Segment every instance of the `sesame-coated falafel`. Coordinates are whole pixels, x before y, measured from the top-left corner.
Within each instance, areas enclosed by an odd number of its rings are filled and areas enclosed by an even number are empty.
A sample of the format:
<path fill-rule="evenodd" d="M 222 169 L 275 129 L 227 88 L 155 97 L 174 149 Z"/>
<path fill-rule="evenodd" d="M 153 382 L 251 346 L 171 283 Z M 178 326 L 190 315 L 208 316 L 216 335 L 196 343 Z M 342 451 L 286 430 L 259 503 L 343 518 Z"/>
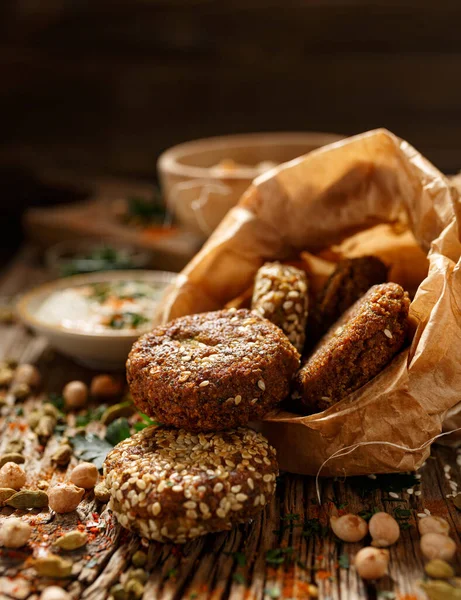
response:
<path fill-rule="evenodd" d="M 223 432 L 194 434 L 181 430 L 156 426 L 147 428 L 117 445 L 108 455 L 104 464 L 105 483 L 111 494 L 111 508 L 122 525 L 146 538 L 164 542 L 184 543 L 189 540 L 207 533 L 228 530 L 236 523 L 243 522 L 257 515 L 271 499 L 274 493 L 278 468 L 274 450 L 263 436 L 248 428 L 240 428 Z"/>
<path fill-rule="evenodd" d="M 127 377 L 133 399 L 139 409 L 163 423 L 191 431 L 216 431 L 240 426 L 261 418 L 288 394 L 292 378 L 299 366 L 299 354 L 279 328 L 250 310 L 244 309 L 230 309 L 181 317 L 144 335 L 134 344 L 127 362 Z"/>
<path fill-rule="evenodd" d="M 295 389 L 293 397 L 303 405 L 310 413 L 323 411 L 362 386 L 378 374 L 402 347 L 406 338 L 410 300 L 408 294 L 396 283 L 387 283 L 374 286 L 336 322 L 320 342 L 312 355 L 303 366 L 295 377 Z"/>
<path fill-rule="evenodd" d="M 308 313 L 308 282 L 305 272 L 295 267 L 276 262 L 264 264 L 258 271 L 256 275 L 252 300 L 252 309 L 282 329 L 289 339 L 301 354 L 304 346 L 306 325 Z"/>

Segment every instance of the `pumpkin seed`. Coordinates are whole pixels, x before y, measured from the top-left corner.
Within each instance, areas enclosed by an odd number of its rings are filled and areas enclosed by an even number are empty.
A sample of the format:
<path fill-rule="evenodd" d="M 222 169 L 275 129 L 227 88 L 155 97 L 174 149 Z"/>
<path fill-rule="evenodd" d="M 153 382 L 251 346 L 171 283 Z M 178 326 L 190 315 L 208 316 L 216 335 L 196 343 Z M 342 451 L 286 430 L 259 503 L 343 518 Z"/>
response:
<path fill-rule="evenodd" d="M 42 412 L 38 410 L 33 410 L 29 415 L 27 420 L 30 428 L 34 431 L 36 429 L 39 423 L 42 416 Z"/>
<path fill-rule="evenodd" d="M 143 584 L 147 582 L 149 575 L 144 569 L 135 569 L 131 571 L 129 575 L 130 579 L 135 579 L 139 581 Z"/>
<path fill-rule="evenodd" d="M 78 549 L 82 547 L 87 543 L 88 539 L 87 533 L 77 530 L 72 531 L 68 532 L 59 538 L 55 543 L 55 545 L 66 551 L 72 551 Z"/>
<path fill-rule="evenodd" d="M 110 591 L 111 595 L 114 599 L 115 600 L 127 600 L 128 597 L 123 586 L 119 583 L 111 587 Z"/>
<path fill-rule="evenodd" d="M 455 573 L 452 567 L 448 563 L 443 560 L 439 559 L 435 559 L 428 562 L 425 566 L 425 571 L 427 575 L 433 578 L 438 579 L 447 579 L 453 577 Z"/>
<path fill-rule="evenodd" d="M 144 567 L 147 561 L 147 554 L 143 551 L 141 550 L 137 550 L 132 557 L 132 563 L 136 568 Z"/>
<path fill-rule="evenodd" d="M 56 451 L 52 457 L 52 461 L 56 463 L 57 465 L 62 466 L 66 466 L 68 465 L 73 454 L 73 448 L 68 444 L 61 444 Z"/>
<path fill-rule="evenodd" d="M 0 387 L 7 387 L 11 384 L 13 380 L 14 374 L 12 370 L 7 368 L 4 368 L 0 370 Z"/>
<path fill-rule="evenodd" d="M 18 400 L 23 400 L 27 398 L 31 393 L 31 389 L 30 386 L 26 383 L 18 383 L 14 385 L 13 386 L 11 390 L 12 395 Z"/>
<path fill-rule="evenodd" d="M 433 581 L 421 582 L 419 587 L 423 588 L 430 600 L 461 600 L 461 589 L 453 587 L 445 581 L 439 580 L 431 580 Z"/>
<path fill-rule="evenodd" d="M 47 415 L 53 417 L 57 420 L 59 416 L 59 412 L 57 408 L 53 404 L 49 403 L 44 403 L 41 408 L 41 411 L 43 415 Z"/>
<path fill-rule="evenodd" d="M 20 454 L 24 449 L 24 444 L 23 440 L 19 439 L 15 439 L 10 441 L 7 445 L 6 449 L 6 453 L 16 453 Z"/>
<path fill-rule="evenodd" d="M 104 503 L 108 502 L 110 499 L 110 493 L 104 483 L 100 482 L 95 486 L 94 491 L 94 495 L 97 500 Z"/>
<path fill-rule="evenodd" d="M 54 431 L 56 424 L 56 419 L 49 415 L 44 415 L 40 417 L 37 427 L 36 426 L 35 430 L 36 435 L 41 439 L 45 440 L 49 439 L 52 435 Z"/>
<path fill-rule="evenodd" d="M 17 493 L 15 489 L 9 488 L 0 488 L 0 506 L 3 506 L 8 499 L 12 496 Z"/>
<path fill-rule="evenodd" d="M 24 490 L 16 493 L 9 498 L 5 503 L 7 505 L 17 509 L 24 509 L 43 508 L 48 506 L 48 496 L 45 492 L 41 491 Z"/>
<path fill-rule="evenodd" d="M 14 452 L 10 452 L 5 454 L 0 457 L 0 468 L 5 464 L 8 462 L 13 462 L 17 464 L 22 464 L 26 461 L 25 460 L 24 456 L 19 453 Z"/>
<path fill-rule="evenodd" d="M 125 590 L 127 594 L 128 600 L 140 600 L 144 593 L 144 586 L 139 580 L 135 579 L 129 579 L 125 585 Z"/>
<path fill-rule="evenodd" d="M 136 412 L 136 409 L 132 403 L 128 401 L 126 401 L 113 405 L 107 408 L 102 415 L 100 421 L 105 425 L 107 425 L 121 417 L 128 417 L 132 415 Z"/>
<path fill-rule="evenodd" d="M 48 556 L 35 559 L 33 562 L 33 566 L 39 576 L 54 578 L 66 578 L 71 575 L 72 567 L 72 563 L 70 560 L 64 559 L 56 555 L 50 554 Z"/>

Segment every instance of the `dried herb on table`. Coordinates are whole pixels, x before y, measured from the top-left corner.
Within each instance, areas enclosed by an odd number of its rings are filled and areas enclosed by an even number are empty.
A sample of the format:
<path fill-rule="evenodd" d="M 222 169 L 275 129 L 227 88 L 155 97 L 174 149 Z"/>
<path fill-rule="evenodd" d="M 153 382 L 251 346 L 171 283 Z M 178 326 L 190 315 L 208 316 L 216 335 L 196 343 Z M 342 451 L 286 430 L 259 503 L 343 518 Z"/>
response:
<path fill-rule="evenodd" d="M 79 459 L 93 463 L 100 470 L 102 469 L 103 463 L 108 453 L 114 447 L 106 440 L 101 438 L 94 434 L 78 434 L 69 440 L 73 446 L 76 455 Z"/>
<path fill-rule="evenodd" d="M 126 439 L 131 435 L 130 425 L 127 419 L 122 417 L 122 418 L 117 419 L 109 424 L 106 431 L 105 440 L 114 446 Z"/>

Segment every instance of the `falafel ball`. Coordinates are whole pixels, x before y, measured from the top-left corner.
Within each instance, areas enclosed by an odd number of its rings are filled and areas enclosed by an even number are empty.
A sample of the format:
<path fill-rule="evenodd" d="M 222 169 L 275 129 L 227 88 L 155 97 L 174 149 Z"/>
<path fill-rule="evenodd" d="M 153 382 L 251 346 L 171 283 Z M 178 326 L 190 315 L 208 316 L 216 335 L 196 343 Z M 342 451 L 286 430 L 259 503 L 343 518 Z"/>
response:
<path fill-rule="evenodd" d="M 230 309 L 181 317 L 144 335 L 134 344 L 127 362 L 127 377 L 133 399 L 139 409 L 162 423 L 191 431 L 216 431 L 240 426 L 261 418 L 271 409 L 288 395 L 292 378 L 299 367 L 299 354 L 279 328 L 248 309 Z"/>

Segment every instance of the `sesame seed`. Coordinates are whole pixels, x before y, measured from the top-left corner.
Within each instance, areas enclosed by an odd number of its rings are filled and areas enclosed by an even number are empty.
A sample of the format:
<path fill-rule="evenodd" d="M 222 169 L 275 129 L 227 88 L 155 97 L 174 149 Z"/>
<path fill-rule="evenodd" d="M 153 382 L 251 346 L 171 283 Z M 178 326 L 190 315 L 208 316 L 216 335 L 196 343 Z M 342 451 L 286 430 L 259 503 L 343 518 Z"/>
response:
<path fill-rule="evenodd" d="M 182 492 L 183 490 L 183 486 L 179 485 L 175 485 L 172 487 L 172 491 L 177 492 Z"/>
<path fill-rule="evenodd" d="M 182 505 L 187 509 L 195 509 L 197 505 L 198 504 L 194 501 L 190 500 L 186 502 Z"/>
<path fill-rule="evenodd" d="M 426 516 L 429 516 L 424 513 L 417 513 L 417 516 L 422 519 L 423 518 L 428 517 Z"/>
<path fill-rule="evenodd" d="M 216 515 L 221 518 L 225 518 L 226 517 L 226 513 L 222 508 L 218 508 L 216 511 Z"/>
<path fill-rule="evenodd" d="M 248 478 L 247 481 L 248 486 L 252 491 L 254 488 L 254 483 L 252 478 Z"/>
<path fill-rule="evenodd" d="M 236 504 L 231 505 L 231 510 L 234 511 L 238 511 L 242 509 L 243 507 L 243 505 L 239 503 L 234 503 Z"/>
<path fill-rule="evenodd" d="M 260 497 L 258 494 L 255 499 L 253 504 L 255 507 L 259 505 L 260 501 Z"/>
<path fill-rule="evenodd" d="M 253 398 L 251 401 L 251 403 L 252 405 L 258 402 L 258 398 Z"/>
<path fill-rule="evenodd" d="M 246 494 L 242 493 L 238 493 L 236 496 L 236 500 L 239 502 L 245 502 L 248 498 L 248 496 Z"/>
<path fill-rule="evenodd" d="M 429 509 L 425 508 L 424 511 L 427 516 L 431 516 L 431 513 Z"/>
<path fill-rule="evenodd" d="M 138 479 L 136 482 L 136 486 L 141 490 L 145 490 L 147 486 L 146 487 L 146 482 L 142 479 Z"/>
<path fill-rule="evenodd" d="M 240 492 L 241 488 L 241 485 L 235 485 L 231 487 L 231 491 L 232 493 L 236 493 Z"/>
<path fill-rule="evenodd" d="M 451 466 L 449 465 L 444 465 L 444 472 L 447 473 L 451 470 Z"/>
<path fill-rule="evenodd" d="M 207 380 L 204 381 L 199 384 L 199 387 L 206 387 L 211 383 Z"/>
<path fill-rule="evenodd" d="M 399 496 L 397 493 L 393 492 L 389 492 L 389 496 L 396 499 L 400 497 Z"/>
<path fill-rule="evenodd" d="M 201 512 L 205 514 L 207 514 L 209 512 L 209 508 L 207 504 L 203 502 L 200 502 L 199 507 Z"/>
<path fill-rule="evenodd" d="M 266 482 L 271 482 L 272 480 L 272 475 L 270 474 L 265 474 L 263 477 L 263 481 Z"/>
<path fill-rule="evenodd" d="M 415 491 L 414 495 L 417 496 L 421 496 L 422 492 L 420 490 L 416 490 L 418 491 Z"/>
<path fill-rule="evenodd" d="M 194 520 L 198 518 L 198 513 L 194 510 L 187 510 L 186 513 L 186 517 Z"/>
<path fill-rule="evenodd" d="M 219 483 L 216 483 L 213 489 L 214 494 L 215 493 L 218 493 L 222 491 L 224 487 L 222 483 L 221 482 L 217 482 Z"/>
<path fill-rule="evenodd" d="M 237 395 L 234 400 L 235 404 L 237 405 L 241 402 L 242 398 L 242 396 L 241 395 Z"/>
<path fill-rule="evenodd" d="M 409 495 L 412 495 L 414 493 L 414 489 L 413 488 L 409 488 L 406 490 Z"/>
<path fill-rule="evenodd" d="M 260 380 L 258 380 L 257 384 L 259 388 L 263 391 L 265 391 L 266 387 L 264 382 L 261 378 Z"/>
<path fill-rule="evenodd" d="M 154 516 L 157 516 L 161 511 L 161 505 L 159 502 L 155 502 L 152 506 L 152 512 Z"/>
<path fill-rule="evenodd" d="M 394 338 L 393 337 L 393 336 L 390 330 L 388 329 L 384 329 L 384 334 L 390 339 Z"/>
<path fill-rule="evenodd" d="M 370 474 L 367 476 L 369 479 L 376 480 L 377 478 L 378 477 L 374 474 Z"/>

